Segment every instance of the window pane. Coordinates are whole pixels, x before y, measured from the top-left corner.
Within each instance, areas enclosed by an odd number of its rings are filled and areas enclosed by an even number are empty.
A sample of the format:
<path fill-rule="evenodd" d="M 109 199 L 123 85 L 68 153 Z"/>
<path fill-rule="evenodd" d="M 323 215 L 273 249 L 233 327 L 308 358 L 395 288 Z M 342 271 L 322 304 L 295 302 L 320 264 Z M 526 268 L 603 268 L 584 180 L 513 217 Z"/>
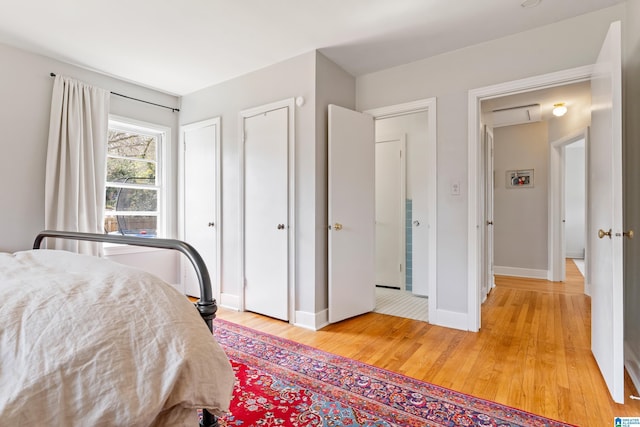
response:
<path fill-rule="evenodd" d="M 158 191 L 154 189 L 116 188 L 118 187 L 106 187 L 106 209 L 124 212 L 128 211 L 147 212 L 157 212 L 158 199 L 157 195 Z"/>
<path fill-rule="evenodd" d="M 132 184 L 133 183 L 155 185 L 156 169 L 156 163 L 150 162 L 140 161 L 107 157 L 107 182 L 120 182 Z"/>
<path fill-rule="evenodd" d="M 112 234 L 129 235 L 144 237 L 156 237 L 157 233 L 157 222 L 158 218 L 155 216 L 137 216 L 114 215 L 107 215 L 105 218 L 105 232 Z"/>
<path fill-rule="evenodd" d="M 157 137 L 153 136 L 139 134 L 131 132 L 127 132 L 110 129 L 108 137 L 108 155 L 130 157 L 149 160 L 156 160 Z"/>

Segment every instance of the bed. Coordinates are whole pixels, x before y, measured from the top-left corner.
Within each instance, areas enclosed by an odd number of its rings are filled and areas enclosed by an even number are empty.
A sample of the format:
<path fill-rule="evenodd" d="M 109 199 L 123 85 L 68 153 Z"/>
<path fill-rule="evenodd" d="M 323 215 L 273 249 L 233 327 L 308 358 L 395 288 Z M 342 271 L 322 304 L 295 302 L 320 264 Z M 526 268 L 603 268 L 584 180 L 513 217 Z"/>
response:
<path fill-rule="evenodd" d="M 217 417 L 228 410 L 235 378 L 227 356 L 211 336 L 212 323 L 217 309 L 206 267 L 199 254 L 189 245 L 179 240 L 46 231 L 36 237 L 33 250 L 0 254 L 0 424 L 10 426 L 195 426 L 217 427 Z M 173 287 L 150 274 L 106 259 L 63 251 L 39 249 L 45 237 L 117 243 L 177 250 L 184 254 L 193 264 L 200 282 L 201 298 L 195 305 Z"/>

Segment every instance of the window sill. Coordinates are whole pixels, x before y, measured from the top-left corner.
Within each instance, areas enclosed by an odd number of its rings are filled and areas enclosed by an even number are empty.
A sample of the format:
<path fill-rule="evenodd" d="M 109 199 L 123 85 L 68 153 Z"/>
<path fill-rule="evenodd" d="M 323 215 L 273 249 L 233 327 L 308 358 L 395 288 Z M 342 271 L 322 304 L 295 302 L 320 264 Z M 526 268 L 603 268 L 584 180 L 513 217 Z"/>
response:
<path fill-rule="evenodd" d="M 159 248 L 148 247 L 129 245 L 109 243 L 103 243 L 103 252 L 105 257 L 122 255 L 127 254 L 142 253 L 155 252 L 164 250 L 165 249 Z"/>

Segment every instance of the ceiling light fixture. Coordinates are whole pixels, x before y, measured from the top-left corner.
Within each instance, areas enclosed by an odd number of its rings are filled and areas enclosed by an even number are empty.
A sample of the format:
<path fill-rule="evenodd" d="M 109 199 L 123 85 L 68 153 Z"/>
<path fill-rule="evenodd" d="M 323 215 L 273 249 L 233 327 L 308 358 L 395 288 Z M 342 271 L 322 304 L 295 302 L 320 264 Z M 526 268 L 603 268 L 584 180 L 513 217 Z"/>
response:
<path fill-rule="evenodd" d="M 564 103 L 555 103 L 552 111 L 554 116 L 560 117 L 567 113 L 567 108 Z"/>
<path fill-rule="evenodd" d="M 541 2 L 541 0 L 524 0 L 523 2 L 522 0 L 521 6 L 524 8 L 532 8 L 538 6 Z"/>

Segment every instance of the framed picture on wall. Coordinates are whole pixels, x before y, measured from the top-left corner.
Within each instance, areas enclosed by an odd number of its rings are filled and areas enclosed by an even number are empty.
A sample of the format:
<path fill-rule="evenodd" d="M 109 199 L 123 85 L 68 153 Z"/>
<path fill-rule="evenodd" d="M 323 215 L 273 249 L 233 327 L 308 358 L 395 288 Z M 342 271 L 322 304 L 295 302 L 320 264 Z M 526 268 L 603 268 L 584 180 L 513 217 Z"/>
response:
<path fill-rule="evenodd" d="M 526 170 L 508 170 L 506 173 L 506 188 L 532 188 L 534 185 L 534 169 L 528 169 Z"/>

